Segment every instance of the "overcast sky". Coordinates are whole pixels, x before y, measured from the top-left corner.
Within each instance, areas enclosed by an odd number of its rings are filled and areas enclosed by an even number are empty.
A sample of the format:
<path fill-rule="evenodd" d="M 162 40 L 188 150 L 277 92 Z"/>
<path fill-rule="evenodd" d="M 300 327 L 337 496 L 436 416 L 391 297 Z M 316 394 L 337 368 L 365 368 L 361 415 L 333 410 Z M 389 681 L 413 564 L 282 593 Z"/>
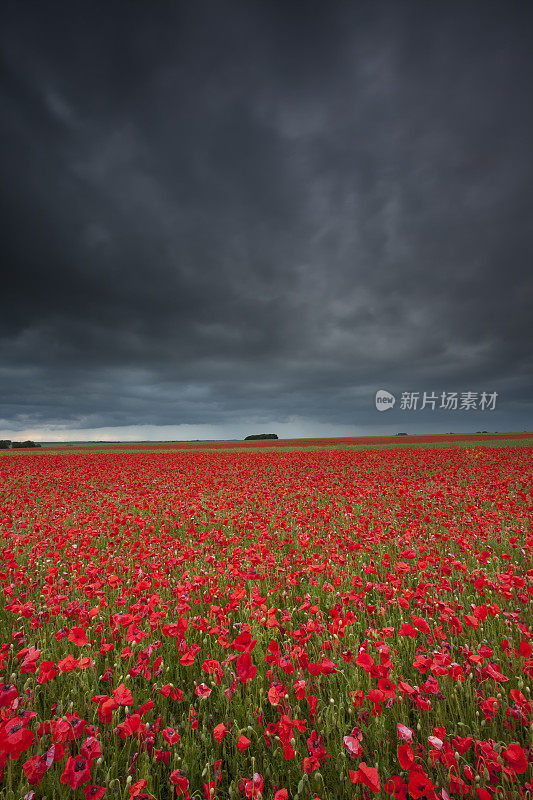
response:
<path fill-rule="evenodd" d="M 533 13 L 528 2 L 254 2 L 17 2 L 5 2 L 1 16 L 1 217 L 4 273 L 0 294 L 0 437 L 43 439 L 148 439 L 241 438 L 250 433 L 276 432 L 281 436 L 532 429 L 533 221 Z M 495 411 L 405 410 L 400 407 L 401 392 L 498 392 Z M 378 413 L 373 397 L 380 388 L 397 395 L 394 409 Z"/>

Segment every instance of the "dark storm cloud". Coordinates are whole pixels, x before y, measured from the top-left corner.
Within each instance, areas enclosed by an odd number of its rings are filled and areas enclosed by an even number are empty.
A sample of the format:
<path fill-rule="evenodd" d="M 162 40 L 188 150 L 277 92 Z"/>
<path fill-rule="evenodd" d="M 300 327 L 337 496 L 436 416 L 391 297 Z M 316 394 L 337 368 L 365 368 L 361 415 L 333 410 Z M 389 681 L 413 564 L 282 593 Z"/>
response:
<path fill-rule="evenodd" d="M 283 421 L 295 416 L 311 421 L 373 428 L 384 420 L 370 407 L 375 389 L 500 391 L 499 429 L 531 427 L 532 182 L 531 17 L 525 4 L 479 4 L 371 3 L 287 3 L 236 3 L 9 4 L 2 19 L 2 228 L 5 266 L 0 321 L 0 429 L 62 425 L 70 429 L 143 424 L 226 424 L 248 419 Z"/>

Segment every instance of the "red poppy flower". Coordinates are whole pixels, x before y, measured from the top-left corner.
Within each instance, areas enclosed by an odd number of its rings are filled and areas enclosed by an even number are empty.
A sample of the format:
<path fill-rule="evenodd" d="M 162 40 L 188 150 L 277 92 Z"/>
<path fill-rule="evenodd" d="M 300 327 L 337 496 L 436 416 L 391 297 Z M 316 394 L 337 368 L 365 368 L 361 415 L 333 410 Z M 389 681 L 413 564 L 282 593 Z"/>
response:
<path fill-rule="evenodd" d="M 202 665 L 202 669 L 208 673 L 214 673 L 217 684 L 220 685 L 224 673 L 219 661 L 212 659 L 205 659 Z"/>
<path fill-rule="evenodd" d="M 367 787 L 372 791 L 376 793 L 380 791 L 380 781 L 377 769 L 368 766 L 365 762 L 361 762 L 357 771 L 349 771 L 351 781 L 354 783 L 360 783 Z"/>
<path fill-rule="evenodd" d="M 213 729 L 213 733 L 215 738 L 218 743 L 221 743 L 225 736 L 227 732 L 227 728 L 224 723 L 220 723 Z"/>
<path fill-rule="evenodd" d="M 182 775 L 179 769 L 175 769 L 170 775 L 170 779 L 172 783 L 176 788 L 176 792 L 178 795 L 184 794 L 188 796 L 189 781 L 186 777 Z"/>
<path fill-rule="evenodd" d="M 180 741 L 181 737 L 174 728 L 166 727 L 162 732 L 164 738 L 166 742 L 170 745 L 176 744 Z"/>
<path fill-rule="evenodd" d="M 469 736 L 464 738 L 457 735 L 452 737 L 452 744 L 455 750 L 461 754 L 467 753 L 473 742 L 473 737 Z"/>
<path fill-rule="evenodd" d="M 295 693 L 297 699 L 303 699 L 305 696 L 306 684 L 306 680 L 296 680 L 293 686 Z"/>
<path fill-rule="evenodd" d="M 455 795 L 463 797 L 471 795 L 471 787 L 461 778 L 457 775 L 451 774 L 449 778 L 449 787 L 451 792 Z"/>
<path fill-rule="evenodd" d="M 381 678 L 378 682 L 378 688 L 383 694 L 385 699 L 394 699 L 396 696 L 395 688 L 396 688 L 395 684 L 387 678 Z"/>
<path fill-rule="evenodd" d="M 256 647 L 257 640 L 253 639 L 249 631 L 242 631 L 233 641 L 231 645 L 233 649 L 243 653 L 246 652 L 252 652 L 250 651 Z"/>
<path fill-rule="evenodd" d="M 87 638 L 86 633 L 84 629 L 80 627 L 74 627 L 70 629 L 67 639 L 69 642 L 74 644 L 77 646 L 82 647 L 89 644 L 89 640 Z"/>
<path fill-rule="evenodd" d="M 328 754 L 324 746 L 323 742 L 323 738 L 321 735 L 317 734 L 316 730 L 312 730 L 307 740 L 307 744 L 310 755 L 315 757 L 319 759 L 324 759 L 328 757 Z"/>
<path fill-rule="evenodd" d="M 79 661 L 70 654 L 68 654 L 65 658 L 58 661 L 58 667 L 61 672 L 66 672 L 70 671 L 75 668 L 79 666 Z"/>
<path fill-rule="evenodd" d="M 122 722 L 117 725 L 114 732 L 118 732 L 120 737 L 123 739 L 134 734 L 138 730 L 141 723 L 139 714 L 131 714 Z"/>
<path fill-rule="evenodd" d="M 9 708 L 15 699 L 16 700 L 19 696 L 17 688 L 12 684 L 7 685 L 3 683 L 0 683 L 0 708 L 5 707 Z"/>
<path fill-rule="evenodd" d="M 315 756 L 304 757 L 302 764 L 303 769 L 305 773 L 310 774 L 317 771 L 320 767 L 320 763 L 319 759 Z"/>
<path fill-rule="evenodd" d="M 84 796 L 84 800 L 101 800 L 104 796 L 107 788 L 97 785 L 92 784 L 83 788 Z"/>
<path fill-rule="evenodd" d="M 74 732 L 71 725 L 66 721 L 68 720 L 60 719 L 50 721 L 51 734 L 54 744 L 56 744 L 74 740 Z"/>
<path fill-rule="evenodd" d="M 113 697 L 116 703 L 120 706 L 133 706 L 133 699 L 130 691 L 123 682 L 113 691 Z"/>
<path fill-rule="evenodd" d="M 497 664 L 487 664 L 485 668 L 485 674 L 489 677 L 498 682 L 505 682 L 510 679 L 504 675 L 500 672 Z"/>
<path fill-rule="evenodd" d="M 358 739 L 352 736 L 345 736 L 343 740 L 344 747 L 349 751 L 351 758 L 357 758 L 361 756 L 363 752 L 361 745 Z"/>
<path fill-rule="evenodd" d="M 284 688 L 280 684 L 276 684 L 272 683 L 269 688 L 267 695 L 269 701 L 272 706 L 277 706 L 280 702 L 285 693 Z"/>
<path fill-rule="evenodd" d="M 37 684 L 42 684 L 51 680 L 58 674 L 58 669 L 57 669 L 53 660 L 49 660 L 51 661 L 41 662 L 39 669 L 39 675 L 37 679 Z"/>
<path fill-rule="evenodd" d="M 423 771 L 416 770 L 412 770 L 409 776 L 408 791 L 410 796 L 415 800 L 426 796 L 434 789 L 434 785 Z"/>
<path fill-rule="evenodd" d="M 320 664 L 322 674 L 327 675 L 333 674 L 337 672 L 337 665 L 332 661 L 330 659 L 324 658 Z"/>
<path fill-rule="evenodd" d="M 252 741 L 245 736 L 241 734 L 237 742 L 237 748 L 242 752 L 243 752 L 248 748 Z"/>
<path fill-rule="evenodd" d="M 525 658 L 530 658 L 533 653 L 533 647 L 531 643 L 523 639 L 522 639 L 519 646 L 519 655 Z"/>
<path fill-rule="evenodd" d="M 259 773 L 255 773 L 252 779 L 242 781 L 242 788 L 244 796 L 248 800 L 254 800 L 263 798 L 264 785 L 263 778 Z"/>
<path fill-rule="evenodd" d="M 76 789 L 82 784 L 90 780 L 90 764 L 88 760 L 81 756 L 74 758 L 69 756 L 66 763 L 64 770 L 60 778 L 60 782 L 64 784 L 68 784 L 71 788 Z"/>
<path fill-rule="evenodd" d="M 102 754 L 101 745 L 97 738 L 93 736 L 88 736 L 81 745 L 80 750 L 81 755 L 86 758 L 90 763 L 98 759 Z"/>
<path fill-rule="evenodd" d="M 412 742 L 414 734 L 413 730 L 406 726 L 400 723 L 397 723 L 397 734 L 399 738 L 406 742 Z"/>
<path fill-rule="evenodd" d="M 248 651 L 245 651 L 237 660 L 235 664 L 235 668 L 238 676 L 241 683 L 245 683 L 253 679 L 257 672 L 257 666 L 252 664 L 250 655 Z"/>
<path fill-rule="evenodd" d="M 25 775 L 30 785 L 40 784 L 45 774 L 51 767 L 54 762 L 55 745 L 51 745 L 45 754 L 34 756 L 24 763 L 22 767 Z"/>
<path fill-rule="evenodd" d="M 142 791 L 147 784 L 147 782 L 145 779 L 141 779 L 129 787 L 129 792 L 130 798 L 138 797 L 142 796 L 143 792 Z"/>
<path fill-rule="evenodd" d="M 368 674 L 371 668 L 374 664 L 374 660 L 366 651 L 361 651 L 357 657 L 356 664 L 363 667 Z"/>
<path fill-rule="evenodd" d="M 98 717 L 101 722 L 111 722 L 113 713 L 118 707 L 118 705 L 113 698 L 108 697 L 98 706 Z"/>
<path fill-rule="evenodd" d="M 400 775 L 394 775 L 388 779 L 384 786 L 384 789 L 387 794 L 392 795 L 399 796 L 402 790 L 405 786 L 402 779 Z"/>
<path fill-rule="evenodd" d="M 37 661 L 41 655 L 41 651 L 32 646 L 29 649 L 24 647 L 21 652 L 17 654 L 17 658 L 24 658 L 21 665 L 20 674 L 35 673 L 37 668 Z"/>
<path fill-rule="evenodd" d="M 22 752 L 26 751 L 32 744 L 35 739 L 35 734 L 25 726 L 25 722 L 20 715 L 0 724 L 0 751 L 10 755 L 12 759 L 17 760 Z"/>
<path fill-rule="evenodd" d="M 520 745 L 516 743 L 511 743 L 507 749 L 502 750 L 502 755 L 507 765 L 516 773 L 521 774 L 527 771 L 528 762 L 524 751 Z"/>
<path fill-rule="evenodd" d="M 137 712 L 141 717 L 152 709 L 153 709 L 155 704 L 153 700 L 148 700 L 137 709 Z"/>
<path fill-rule="evenodd" d="M 402 769 L 409 771 L 412 767 L 414 763 L 414 754 L 412 748 L 408 744 L 398 745 L 398 759 Z"/>

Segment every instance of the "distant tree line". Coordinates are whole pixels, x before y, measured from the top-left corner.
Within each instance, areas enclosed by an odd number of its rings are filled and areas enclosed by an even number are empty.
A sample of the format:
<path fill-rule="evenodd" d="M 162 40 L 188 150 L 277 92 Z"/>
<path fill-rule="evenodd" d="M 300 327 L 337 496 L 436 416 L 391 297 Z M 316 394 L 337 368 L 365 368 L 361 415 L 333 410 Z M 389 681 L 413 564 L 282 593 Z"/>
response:
<path fill-rule="evenodd" d="M 274 433 L 269 433 L 271 434 L 262 433 L 264 434 L 260 434 L 250 435 L 245 437 L 245 440 L 257 440 L 274 439 L 278 439 L 278 436 Z"/>
<path fill-rule="evenodd" d="M 0 440 L 0 449 L 17 449 L 32 448 L 41 447 L 41 445 L 30 440 L 20 442 L 8 440 Z"/>

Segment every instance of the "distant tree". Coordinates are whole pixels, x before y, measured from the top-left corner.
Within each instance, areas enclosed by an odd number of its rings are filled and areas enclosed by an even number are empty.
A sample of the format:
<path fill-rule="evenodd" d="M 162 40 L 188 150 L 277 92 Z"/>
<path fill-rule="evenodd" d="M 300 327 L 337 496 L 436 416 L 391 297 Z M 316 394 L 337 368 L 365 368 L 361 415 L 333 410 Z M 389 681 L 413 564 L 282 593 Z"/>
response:
<path fill-rule="evenodd" d="M 246 437 L 245 436 L 245 440 L 261 440 L 270 439 L 268 440 L 278 439 L 278 438 L 277 434 L 273 433 L 269 434 L 260 434 L 250 435 Z"/>
<path fill-rule="evenodd" d="M 408 434 L 404 432 L 401 432 L 396 434 L 398 436 L 407 436 Z"/>
<path fill-rule="evenodd" d="M 11 445 L 11 441 L 9 440 L 0 440 L 0 449 L 10 449 Z"/>
<path fill-rule="evenodd" d="M 30 440 L 27 440 L 23 442 L 18 442 L 12 441 L 11 445 L 13 449 L 21 449 L 41 447 L 41 445 Z"/>

